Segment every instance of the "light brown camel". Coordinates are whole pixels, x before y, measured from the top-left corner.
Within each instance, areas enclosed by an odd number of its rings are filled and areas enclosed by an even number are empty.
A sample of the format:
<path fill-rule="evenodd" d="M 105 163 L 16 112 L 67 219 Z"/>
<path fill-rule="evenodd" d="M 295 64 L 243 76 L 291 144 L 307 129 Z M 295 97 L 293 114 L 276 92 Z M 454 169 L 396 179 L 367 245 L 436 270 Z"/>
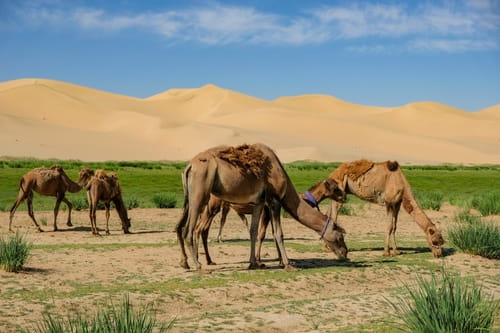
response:
<path fill-rule="evenodd" d="M 88 168 L 80 171 L 80 178 L 86 179 L 85 189 L 87 190 L 87 198 L 89 205 L 89 214 L 91 225 L 91 230 L 94 235 L 100 235 L 96 223 L 96 215 L 97 205 L 99 201 L 104 201 L 106 218 L 106 234 L 110 234 L 109 229 L 110 207 L 110 203 L 113 202 L 122 223 L 122 228 L 125 234 L 130 233 L 130 220 L 127 213 L 127 209 L 123 201 L 121 193 L 121 187 L 118 180 L 118 176 L 114 173 L 107 173 L 101 169 L 94 171 Z"/>
<path fill-rule="evenodd" d="M 218 242 L 222 242 L 222 231 L 230 209 L 233 209 L 248 228 L 248 222 L 245 215 L 252 214 L 255 205 L 251 204 L 232 204 L 221 199 L 212 194 L 205 208 L 200 216 L 200 219 L 197 225 L 196 233 L 201 235 L 203 243 L 206 259 L 208 265 L 215 265 L 209 254 L 208 245 L 208 235 L 210 227 L 216 215 L 221 211 L 220 224 L 217 238 Z M 318 200 L 322 200 L 328 197 L 336 201 L 341 202 L 345 202 L 345 192 L 340 189 L 336 181 L 332 179 L 328 179 L 320 181 L 304 193 L 299 196 L 313 207 L 318 208 Z M 270 221 L 270 214 L 269 209 L 265 204 L 263 213 L 259 221 L 256 255 L 257 261 L 261 262 L 261 246 L 266 234 L 267 227 Z M 277 247 L 279 260 L 281 264 L 281 256 Z"/>
<path fill-rule="evenodd" d="M 44 232 L 35 219 L 33 207 L 33 191 L 45 196 L 52 196 L 56 197 L 56 202 L 54 210 L 54 231 L 58 231 L 57 223 L 57 219 L 60 203 L 63 202 L 68 206 L 68 214 L 67 225 L 72 227 L 71 218 L 72 204 L 65 196 L 65 192 L 76 193 L 83 189 L 80 181 L 74 182 L 67 176 L 62 167 L 57 164 L 48 168 L 43 167 L 34 169 L 25 174 L 20 180 L 19 187 L 19 192 L 15 202 L 10 210 L 9 231 L 12 231 L 12 224 L 14 215 L 19 205 L 25 200 L 27 201 L 28 213 L 38 230 Z"/>
<path fill-rule="evenodd" d="M 330 247 L 340 259 L 344 259 L 348 256 L 344 240 L 344 230 L 334 223 L 326 224 L 327 217 L 311 207 L 300 198 L 278 158 L 270 148 L 262 144 L 254 144 L 235 147 L 220 146 L 209 149 L 198 154 L 193 158 L 185 169 L 182 176 L 185 197 L 183 213 L 176 227 L 177 234 L 182 254 L 180 265 L 185 268 L 189 268 L 185 246 L 190 250 L 191 256 L 197 270 L 201 269 L 201 265 L 198 259 L 198 237 L 195 237 L 195 230 L 201 213 L 212 194 L 228 202 L 240 204 L 254 204 L 250 229 L 251 244 L 249 269 L 262 267 L 256 262 L 255 251 L 258 224 L 265 202 L 269 207 L 276 240 L 286 269 L 291 268 L 284 246 L 280 218 L 281 204 L 290 215 L 303 224 L 321 234 Z"/>
<path fill-rule="evenodd" d="M 410 186 L 399 165 L 396 161 L 378 162 L 374 162 L 366 160 L 358 160 L 351 162 L 342 164 L 329 175 L 328 179 L 333 179 L 337 181 L 346 194 L 352 194 L 363 200 L 381 205 L 385 205 L 387 212 L 392 215 L 387 227 L 387 233 L 384 248 L 384 255 L 387 256 L 391 255 L 389 248 L 390 239 L 392 239 L 392 255 L 397 255 L 401 253 L 397 248 L 395 236 L 398 216 L 401 204 L 425 233 L 428 245 L 435 257 L 442 256 L 442 247 L 444 240 L 440 231 L 436 226 L 427 216 L 416 201 Z M 337 204 L 333 211 L 334 219 L 336 222 L 338 211 L 342 204 Z M 323 193 L 319 201 L 323 200 L 329 193 Z"/>

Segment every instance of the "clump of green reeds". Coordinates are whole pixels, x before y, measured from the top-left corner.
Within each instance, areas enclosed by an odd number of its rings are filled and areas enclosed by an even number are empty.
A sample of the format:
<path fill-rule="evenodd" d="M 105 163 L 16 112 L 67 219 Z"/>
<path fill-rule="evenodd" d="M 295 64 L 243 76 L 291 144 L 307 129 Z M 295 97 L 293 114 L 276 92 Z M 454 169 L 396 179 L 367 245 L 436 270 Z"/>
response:
<path fill-rule="evenodd" d="M 448 231 L 448 237 L 453 246 L 466 253 L 477 255 L 487 258 L 494 259 L 500 259 L 500 228 L 490 221 L 484 221 L 481 217 L 472 215 L 465 211 L 460 213 L 455 217 L 456 223 Z"/>
<path fill-rule="evenodd" d="M 24 265 L 30 254 L 32 246 L 31 244 L 27 242 L 24 236 L 18 232 L 6 239 L 0 236 L 0 265 L 5 271 L 10 272 L 16 272 L 20 270 Z"/>
<path fill-rule="evenodd" d="M 176 195 L 173 193 L 159 193 L 154 195 L 153 194 L 152 200 L 156 207 L 159 208 L 175 208 L 177 201 Z"/>
<path fill-rule="evenodd" d="M 407 287 L 410 298 L 400 296 L 396 302 L 391 302 L 392 306 L 401 314 L 406 327 L 405 331 L 415 333 L 446 333 L 450 332 L 459 333 L 482 332 L 491 332 L 493 328 L 494 314 L 497 309 L 497 305 L 491 296 L 485 294 L 480 287 L 473 282 L 465 280 L 447 273 L 443 269 L 439 275 L 433 274 L 430 280 L 426 280 L 421 276 L 417 276 L 417 287 Z"/>
<path fill-rule="evenodd" d="M 471 202 L 472 206 L 480 212 L 483 216 L 500 214 L 500 191 L 491 191 L 493 192 L 488 192 L 481 195 L 473 197 Z"/>
<path fill-rule="evenodd" d="M 122 302 L 118 305 L 111 303 L 96 311 L 95 316 L 91 317 L 86 316 L 78 312 L 65 318 L 55 317 L 48 313 L 44 313 L 42 322 L 37 324 L 28 332 L 41 333 L 138 333 L 161 332 L 168 332 L 173 325 L 173 321 L 166 323 L 161 323 L 157 322 L 155 313 L 150 305 L 143 305 L 138 308 L 132 306 L 128 295 L 124 295 Z"/>
<path fill-rule="evenodd" d="M 439 211 L 442 205 L 444 196 L 441 192 L 434 191 L 430 191 L 428 192 L 417 192 L 416 194 L 416 198 L 418 202 L 422 209 L 431 209 L 437 211 Z"/>

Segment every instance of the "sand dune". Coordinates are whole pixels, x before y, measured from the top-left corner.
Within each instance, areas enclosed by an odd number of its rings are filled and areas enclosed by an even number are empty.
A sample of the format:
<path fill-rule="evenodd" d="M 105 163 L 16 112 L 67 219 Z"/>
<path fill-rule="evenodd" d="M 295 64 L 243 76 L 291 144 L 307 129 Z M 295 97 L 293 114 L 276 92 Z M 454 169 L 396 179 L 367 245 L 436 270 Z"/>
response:
<path fill-rule="evenodd" d="M 362 158 L 378 160 L 395 159 L 402 163 L 423 164 L 450 163 L 475 164 L 500 163 L 500 104 L 472 113 L 434 102 L 418 102 L 398 107 L 375 107 L 355 104 L 326 95 L 308 95 L 279 98 L 273 101 L 267 101 L 211 85 L 193 89 L 174 89 L 143 99 L 114 94 L 59 81 L 39 79 L 23 79 L 0 83 L 0 156 L 75 159 L 89 161 L 114 160 L 187 160 L 199 151 L 220 144 L 234 145 L 244 143 L 263 142 L 272 147 L 284 162 L 308 159 L 322 161 L 345 161 Z"/>

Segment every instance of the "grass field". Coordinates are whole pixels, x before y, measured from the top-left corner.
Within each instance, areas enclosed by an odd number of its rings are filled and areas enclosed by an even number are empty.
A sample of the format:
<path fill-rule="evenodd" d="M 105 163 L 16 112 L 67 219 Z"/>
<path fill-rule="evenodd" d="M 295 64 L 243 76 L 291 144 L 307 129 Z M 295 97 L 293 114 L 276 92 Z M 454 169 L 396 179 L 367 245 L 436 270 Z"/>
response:
<path fill-rule="evenodd" d="M 176 207 L 181 207 L 183 201 L 181 173 L 187 162 L 108 162 L 90 163 L 78 161 L 44 160 L 28 159 L 24 160 L 0 160 L 0 210 L 9 210 L 18 194 L 19 180 L 23 174 L 34 168 L 56 164 L 62 165 L 70 178 L 76 180 L 80 169 L 85 166 L 117 172 L 122 186 L 124 198 L 137 201 L 139 207 L 144 208 L 155 207 L 153 197 L 158 194 L 165 193 L 174 195 L 177 199 Z M 462 207 L 474 197 L 493 190 L 500 189 L 500 166 L 471 166 L 444 165 L 440 166 L 407 166 L 403 168 L 405 174 L 417 196 L 439 191 L 443 196 L 443 200 Z M 298 191 L 303 192 L 320 180 L 326 178 L 340 163 L 298 162 L 285 164 L 286 169 Z M 35 194 L 34 204 L 35 210 L 52 210 L 54 205 L 54 198 L 44 197 Z M 69 200 L 84 200 L 85 194 L 81 192 L 76 194 L 67 193 Z M 26 211 L 26 205 L 22 204 L 18 209 Z"/>

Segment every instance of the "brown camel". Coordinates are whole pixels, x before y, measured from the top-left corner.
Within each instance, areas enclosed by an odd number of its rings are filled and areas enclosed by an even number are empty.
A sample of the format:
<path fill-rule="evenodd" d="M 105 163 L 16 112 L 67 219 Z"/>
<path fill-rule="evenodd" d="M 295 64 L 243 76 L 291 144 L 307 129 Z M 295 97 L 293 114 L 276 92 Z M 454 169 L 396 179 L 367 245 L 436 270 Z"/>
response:
<path fill-rule="evenodd" d="M 389 242 L 392 238 L 392 255 L 397 255 L 401 253 L 397 248 L 395 236 L 397 225 L 398 214 L 402 203 L 404 208 L 413 218 L 426 235 L 427 242 L 434 256 L 438 257 L 442 255 L 442 247 L 444 240 L 440 231 L 432 221 L 428 218 L 415 199 L 410 186 L 399 165 L 396 161 L 378 162 L 374 162 L 366 160 L 358 160 L 341 165 L 329 175 L 328 179 L 333 179 L 337 181 L 346 194 L 352 194 L 363 200 L 381 205 L 385 205 L 387 212 L 391 214 L 391 218 L 388 224 L 387 232 L 384 249 L 384 255 L 388 256 L 391 254 L 389 250 Z M 342 204 L 340 203 L 333 209 L 334 213 L 334 221 L 337 220 L 338 211 Z M 324 199 L 329 194 L 325 192 L 318 198 L 318 202 Z"/>
<path fill-rule="evenodd" d="M 335 223 L 326 223 L 327 217 L 311 207 L 300 198 L 278 158 L 270 148 L 262 144 L 254 144 L 235 147 L 220 146 L 209 149 L 198 154 L 193 158 L 185 169 L 182 176 L 185 196 L 183 213 L 176 228 L 178 238 L 181 248 L 182 255 L 180 265 L 185 268 L 189 268 L 185 246 L 186 242 L 197 271 L 202 267 L 198 259 L 198 239 L 195 235 L 196 226 L 200 215 L 212 194 L 228 202 L 239 204 L 254 204 L 250 229 L 251 244 L 249 269 L 253 269 L 261 267 L 257 262 L 255 255 L 255 247 L 257 235 L 258 221 L 264 208 L 264 204 L 268 204 L 275 236 L 285 269 L 291 268 L 284 246 L 280 218 L 281 205 L 298 221 L 321 234 L 323 238 L 340 259 L 344 259 L 348 256 L 344 240 L 344 230 Z"/>
<path fill-rule="evenodd" d="M 95 236 L 100 234 L 96 225 L 96 215 L 97 205 L 99 201 L 103 201 L 105 206 L 106 220 L 106 234 L 110 234 L 109 229 L 110 207 L 110 203 L 113 202 L 122 223 L 122 228 L 125 234 L 129 234 L 130 220 L 128 217 L 127 210 L 122 198 L 121 191 L 121 187 L 118 181 L 118 176 L 114 173 L 107 173 L 101 169 L 94 171 L 90 169 L 83 169 L 80 173 L 80 178 L 86 180 L 87 199 L 89 203 L 89 214 L 92 232 Z"/>
<path fill-rule="evenodd" d="M 197 225 L 196 233 L 201 235 L 203 243 L 206 259 L 208 265 L 215 265 L 209 254 L 208 245 L 208 235 L 210 227 L 216 215 L 221 211 L 220 224 L 217 238 L 218 242 L 222 242 L 222 231 L 230 209 L 233 209 L 248 228 L 248 222 L 245 215 L 253 213 L 254 204 L 232 204 L 221 199 L 212 194 L 205 208 L 200 216 L 200 220 Z M 313 207 L 318 207 L 318 200 L 322 200 L 328 197 L 336 201 L 341 202 L 345 202 L 345 192 L 340 189 L 336 181 L 332 179 L 328 179 L 320 181 L 304 193 L 299 196 Z M 256 256 L 257 261 L 261 262 L 261 246 L 266 234 L 267 227 L 270 221 L 270 214 L 269 209 L 265 204 L 263 214 L 259 220 Z M 281 255 L 277 246 L 278 256 L 281 263 Z"/>
<path fill-rule="evenodd" d="M 25 200 L 27 201 L 28 213 L 38 230 L 44 232 L 35 219 L 33 208 L 33 191 L 45 196 L 52 196 L 56 197 L 56 204 L 54 210 L 54 231 L 58 231 L 57 222 L 56 224 L 60 203 L 63 202 L 68 206 L 68 214 L 67 225 L 72 227 L 71 218 L 72 204 L 65 196 L 65 192 L 75 193 L 79 192 L 82 188 L 80 181 L 74 182 L 67 176 L 62 167 L 58 165 L 54 165 L 49 168 L 42 167 L 31 170 L 20 179 L 18 196 L 10 211 L 9 231 L 12 231 L 12 223 L 15 212 L 19 205 Z"/>

